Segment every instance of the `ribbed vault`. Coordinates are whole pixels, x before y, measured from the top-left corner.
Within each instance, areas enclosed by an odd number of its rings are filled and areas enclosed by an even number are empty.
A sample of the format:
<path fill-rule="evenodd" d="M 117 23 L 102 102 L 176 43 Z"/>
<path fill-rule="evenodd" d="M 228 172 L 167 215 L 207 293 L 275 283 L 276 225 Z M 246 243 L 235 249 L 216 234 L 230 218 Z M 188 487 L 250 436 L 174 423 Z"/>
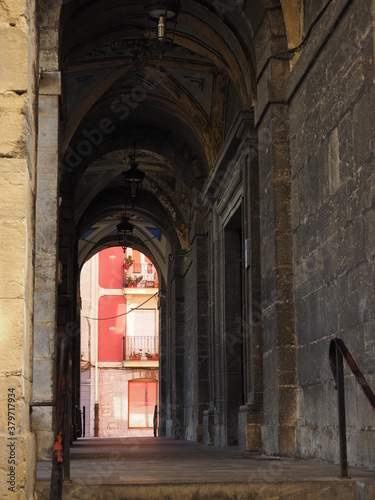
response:
<path fill-rule="evenodd" d="M 157 45 L 156 27 L 147 17 L 143 0 L 80 1 L 67 2 L 62 7 L 60 22 L 60 66 L 63 72 L 62 127 L 61 153 L 62 163 L 61 189 L 62 207 L 69 204 L 78 240 L 78 261 L 80 265 L 97 249 L 104 244 L 116 244 L 116 228 L 124 208 L 122 193 L 123 179 L 122 173 L 129 168 L 129 156 L 136 144 L 136 162 L 146 175 L 142 195 L 133 207 L 127 208 L 135 228 L 134 240 L 143 243 L 162 267 L 168 257 L 164 252 L 177 253 L 189 248 L 189 228 L 201 189 L 215 163 L 238 111 L 252 108 L 255 97 L 255 53 L 253 38 L 266 12 L 261 1 L 182 1 L 176 24 L 167 22 L 167 34 L 172 41 L 167 42 L 162 53 Z M 161 232 L 160 242 L 151 237 L 153 228 Z"/>

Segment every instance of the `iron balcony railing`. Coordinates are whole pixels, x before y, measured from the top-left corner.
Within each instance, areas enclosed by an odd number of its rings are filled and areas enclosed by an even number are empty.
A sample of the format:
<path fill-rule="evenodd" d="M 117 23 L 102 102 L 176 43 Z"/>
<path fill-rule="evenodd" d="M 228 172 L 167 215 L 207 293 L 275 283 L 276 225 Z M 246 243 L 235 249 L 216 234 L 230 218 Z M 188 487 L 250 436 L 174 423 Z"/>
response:
<path fill-rule="evenodd" d="M 127 336 L 123 338 L 123 361 L 132 360 L 148 360 L 157 359 L 159 355 L 159 336 Z"/>

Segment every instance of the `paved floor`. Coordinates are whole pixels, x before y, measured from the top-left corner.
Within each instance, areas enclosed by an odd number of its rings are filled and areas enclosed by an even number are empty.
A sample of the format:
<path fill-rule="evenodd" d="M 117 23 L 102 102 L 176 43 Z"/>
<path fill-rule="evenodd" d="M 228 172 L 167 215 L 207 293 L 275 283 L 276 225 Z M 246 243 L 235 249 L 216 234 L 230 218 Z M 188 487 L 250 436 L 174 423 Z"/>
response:
<path fill-rule="evenodd" d="M 232 498 L 353 498 L 367 499 L 375 498 L 375 472 L 356 468 L 349 468 L 350 480 L 340 480 L 339 475 L 339 466 L 315 461 L 285 459 L 264 457 L 257 454 L 239 452 L 236 448 L 209 447 L 190 442 L 163 438 L 86 438 L 78 440 L 71 449 L 71 483 L 66 485 L 64 498 L 82 498 L 82 491 L 91 491 L 89 498 L 219 498 L 216 494 L 205 496 L 193 496 L 165 493 L 156 494 L 155 485 L 174 487 L 174 492 L 177 485 L 211 485 L 211 493 L 213 485 L 231 485 L 232 491 L 235 485 L 244 491 L 250 491 L 250 486 L 262 486 L 264 496 L 233 496 Z M 38 463 L 37 478 L 40 491 L 47 488 L 50 477 L 50 463 Z M 132 493 L 119 493 L 120 485 L 135 486 L 153 486 L 154 496 L 149 496 L 145 489 L 136 496 Z M 303 487 L 294 497 L 291 491 L 296 492 L 296 483 L 300 483 L 305 487 L 313 482 L 314 497 L 303 493 Z M 341 485 L 348 486 L 350 482 L 351 487 L 349 495 L 345 496 L 340 489 Z M 277 495 L 270 487 L 281 484 L 288 488 L 284 491 L 279 488 Z M 327 493 L 327 485 L 335 485 L 337 493 Z M 99 488 L 106 486 L 106 493 L 102 497 Z M 228 495 L 220 498 L 230 498 Z"/>

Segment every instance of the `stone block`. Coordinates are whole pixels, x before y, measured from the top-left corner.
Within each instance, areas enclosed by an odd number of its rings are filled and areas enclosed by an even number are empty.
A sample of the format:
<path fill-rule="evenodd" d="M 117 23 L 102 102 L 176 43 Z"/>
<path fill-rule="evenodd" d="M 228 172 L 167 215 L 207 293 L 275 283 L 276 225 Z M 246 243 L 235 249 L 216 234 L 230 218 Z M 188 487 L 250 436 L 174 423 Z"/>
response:
<path fill-rule="evenodd" d="M 35 322 L 34 325 L 34 341 L 33 345 L 35 358 L 48 358 L 52 356 L 55 351 L 55 343 L 53 338 L 54 334 L 54 323 L 51 322 L 42 324 Z"/>
<path fill-rule="evenodd" d="M 3 0 L 2 3 L 3 6 L 1 10 L 1 14 L 3 23 L 14 24 L 19 24 L 20 22 L 24 23 L 24 18 L 26 7 L 27 2 L 24 0 Z"/>
<path fill-rule="evenodd" d="M 23 366 L 23 336 L 24 302 L 21 297 L 16 299 L 0 299 L 0 329 L 1 333 L 0 340 L 0 351 L 8 356 L 0 356 L 0 373 L 21 373 Z"/>
<path fill-rule="evenodd" d="M 0 498 L 14 498 L 26 499 L 33 498 L 36 465 L 35 460 L 35 436 L 30 433 L 25 433 L 21 435 L 17 435 L 15 439 L 8 439 L 8 437 L 0 436 Z M 15 465 L 8 463 L 10 455 L 13 460 L 13 451 L 15 454 Z M 15 486 L 15 490 L 9 490 L 13 485 Z M 13 465 L 14 469 L 9 468 Z"/>
<path fill-rule="evenodd" d="M 54 397 L 53 391 L 54 373 L 54 359 L 39 359 L 34 363 L 33 380 L 33 401 L 53 401 Z"/>
<path fill-rule="evenodd" d="M 48 288 L 55 288 L 56 272 L 57 264 L 55 255 L 45 254 L 39 254 L 35 260 L 36 267 L 35 274 L 35 289 L 41 290 Z"/>
<path fill-rule="evenodd" d="M 38 182 L 45 182 L 40 188 L 43 194 L 49 185 L 49 190 L 52 190 L 56 193 L 57 191 L 58 167 L 58 157 L 57 150 L 53 148 L 40 148 L 38 151 L 38 176 L 39 174 Z M 44 176 L 48 173 L 54 176 L 49 177 L 47 181 L 44 181 Z M 49 184 L 52 182 L 52 185 Z M 53 185 L 55 188 L 53 189 Z"/>
<path fill-rule="evenodd" d="M 35 245 L 36 243 L 36 253 L 38 254 L 42 253 L 54 255 L 56 254 L 57 236 L 57 222 L 54 218 L 53 220 L 41 220 L 37 221 L 36 226 Z"/>
<path fill-rule="evenodd" d="M 1 53 L 0 78 L 0 93 L 8 91 L 26 92 L 27 88 L 28 54 L 28 30 L 24 23 L 22 27 L 4 26 L 0 27 Z"/>
<path fill-rule="evenodd" d="M 0 247 L 0 280 L 2 284 L 0 292 L 0 298 L 5 299 L 18 299 L 23 297 L 24 289 L 24 269 L 23 265 L 24 253 L 24 233 L 25 229 L 22 220 L 8 223 L 2 223 L 3 244 Z M 12 314 L 12 309 L 8 311 L 4 311 L 6 316 Z M 17 318 L 18 323 L 23 314 Z"/>
<path fill-rule="evenodd" d="M 47 431 L 40 431 L 37 433 L 36 450 L 36 459 L 39 461 L 46 461 L 51 460 L 53 451 L 54 435 L 52 429 Z"/>
<path fill-rule="evenodd" d="M 38 171 L 37 186 L 38 198 L 40 197 L 42 203 L 37 203 L 36 210 L 36 218 L 43 218 L 43 200 L 57 200 L 57 182 L 58 178 L 57 169 L 57 164 L 55 160 L 54 164 L 55 166 L 52 172 L 42 172 Z M 55 157 L 55 153 L 53 153 L 53 157 Z"/>
<path fill-rule="evenodd" d="M 25 218 L 25 194 L 26 172 L 26 160 L 18 159 L 0 158 L 0 189 L 5 195 L 0 198 L 0 218 L 4 220 L 19 220 Z"/>
<path fill-rule="evenodd" d="M 53 427 L 53 420 L 54 416 L 53 415 L 56 410 L 56 407 L 38 407 L 36 406 L 32 408 L 31 424 L 31 428 L 33 432 L 37 432 L 44 431 L 50 432 Z"/>
<path fill-rule="evenodd" d="M 40 99 L 39 107 L 41 114 L 39 121 L 38 138 L 38 147 L 42 149 L 50 149 L 57 148 L 58 134 L 58 119 L 56 115 L 56 106 L 55 99 L 49 99 L 48 97 L 44 97 Z"/>
<path fill-rule="evenodd" d="M 36 295 L 34 314 L 35 322 L 44 323 L 54 322 L 56 315 L 56 295 L 53 289 L 50 290 L 46 289 L 44 290 L 39 290 Z"/>
<path fill-rule="evenodd" d="M 5 94 L 0 94 L 0 156 L 15 157 L 25 157 L 25 152 L 24 135 L 25 119 L 24 112 L 25 100 L 25 96 L 20 96 L 15 93 L 8 92 Z"/>
<path fill-rule="evenodd" d="M 42 74 L 42 78 L 40 83 L 39 92 L 40 95 L 61 95 L 61 73 L 57 71 L 48 72 L 50 71 L 44 71 Z M 57 42 L 56 45 L 57 47 Z"/>
<path fill-rule="evenodd" d="M 262 452 L 267 455 L 278 455 L 278 430 L 276 425 L 263 425 L 261 429 L 262 441 Z"/>
<path fill-rule="evenodd" d="M 21 425 L 21 397 L 25 395 L 22 394 L 22 380 L 21 376 L 8 376 L 0 375 L 0 427 L 6 431 L 8 427 L 8 401 L 16 408 L 11 407 L 12 413 L 12 421 L 16 429 L 17 435 L 20 431 Z"/>
<path fill-rule="evenodd" d="M 40 66 L 43 70 L 44 71 L 53 72 L 57 70 L 59 66 L 58 59 L 57 51 L 54 49 L 41 49 L 40 54 Z"/>

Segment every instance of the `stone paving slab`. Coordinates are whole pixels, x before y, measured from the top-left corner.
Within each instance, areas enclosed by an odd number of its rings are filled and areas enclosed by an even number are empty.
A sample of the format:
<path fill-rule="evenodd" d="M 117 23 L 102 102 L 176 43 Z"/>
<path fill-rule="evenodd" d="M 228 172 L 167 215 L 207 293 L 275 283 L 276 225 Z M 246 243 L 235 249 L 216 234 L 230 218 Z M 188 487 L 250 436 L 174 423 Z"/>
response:
<path fill-rule="evenodd" d="M 276 457 L 266 457 L 258 454 L 241 452 L 236 448 L 210 447 L 195 443 L 164 438 L 88 438 L 77 441 L 71 449 L 71 482 L 64 485 L 64 498 L 76 498 L 82 500 L 86 498 L 137 499 L 219 499 L 223 498 L 244 499 L 325 499 L 330 500 L 335 498 L 364 500 L 375 499 L 375 471 L 353 468 L 349 469 L 350 479 L 343 480 L 339 478 L 339 466 L 310 460 L 285 459 Z M 46 498 L 49 485 L 51 463 L 38 463 L 37 473 L 39 498 Z"/>

